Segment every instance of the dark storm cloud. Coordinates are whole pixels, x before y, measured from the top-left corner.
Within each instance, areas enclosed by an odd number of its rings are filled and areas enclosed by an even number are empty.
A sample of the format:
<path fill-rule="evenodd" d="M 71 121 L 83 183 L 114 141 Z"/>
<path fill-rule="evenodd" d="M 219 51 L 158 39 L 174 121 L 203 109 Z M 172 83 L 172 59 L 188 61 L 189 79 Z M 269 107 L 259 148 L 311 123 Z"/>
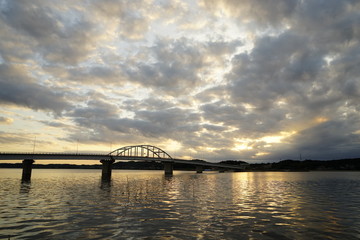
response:
<path fill-rule="evenodd" d="M 332 68 L 332 74 L 334 81 L 334 86 L 337 90 L 338 94 L 342 94 L 347 97 L 348 103 L 352 102 L 352 105 L 357 106 L 356 101 L 358 101 L 360 96 L 360 78 L 359 80 L 360 72 L 359 66 L 360 62 L 360 44 L 359 42 L 350 47 L 341 55 L 330 63 Z"/>
<path fill-rule="evenodd" d="M 272 108 L 277 107 L 276 103 L 283 100 L 293 107 L 300 107 L 305 114 L 317 114 L 329 106 L 348 97 L 334 87 L 340 83 L 334 77 L 332 71 L 332 63 L 327 64 L 325 60 L 328 53 L 316 45 L 322 45 L 305 36 L 300 36 L 289 31 L 274 37 L 259 37 L 255 43 L 255 47 L 249 54 L 243 53 L 237 56 L 233 60 L 233 67 L 228 76 L 231 88 L 230 92 L 234 102 L 238 102 L 247 103 L 255 106 L 257 110 L 265 112 Z M 256 97 L 253 96 L 255 92 Z"/>
<path fill-rule="evenodd" d="M 307 39 L 290 32 L 286 32 L 276 37 L 261 37 L 255 42 L 255 46 L 250 54 L 243 53 L 234 57 L 233 62 L 233 67 L 228 76 L 230 80 L 231 94 L 234 100 L 251 104 L 260 110 L 268 110 L 277 100 L 290 96 L 292 97 L 297 95 L 305 89 L 311 88 L 319 73 L 324 67 L 324 62 L 321 54 L 307 44 Z M 255 93 L 256 97 L 253 97 Z"/>
<path fill-rule="evenodd" d="M 214 102 L 214 103 L 205 104 L 201 106 L 202 113 L 202 117 L 207 121 L 212 123 L 223 124 L 224 128 L 230 128 L 232 127 L 237 129 L 232 135 L 226 137 L 234 138 L 239 137 L 254 138 L 258 138 L 263 136 L 267 134 L 273 134 L 285 129 L 287 129 L 286 123 L 286 119 L 285 115 L 288 113 L 287 109 L 279 108 L 274 108 L 268 111 L 265 118 L 263 113 L 261 112 L 252 111 L 251 109 L 247 109 L 240 104 L 236 105 L 229 103 Z"/>
<path fill-rule="evenodd" d="M 302 154 L 303 158 L 314 159 L 327 159 L 350 158 L 354 158 L 358 157 L 359 153 L 358 147 L 360 143 L 360 137 L 358 132 L 356 133 L 360 127 L 359 121 L 354 119 L 355 120 L 343 121 L 329 121 L 304 130 L 290 138 L 287 143 L 280 145 L 278 149 L 274 151 L 274 155 L 282 159 L 296 156 L 296 154 Z"/>
<path fill-rule="evenodd" d="M 359 100 L 359 60 L 359 3 L 355 1 L 270 1 L 273 5 L 260 4 L 256 1 L 235 1 L 223 1 L 211 2 L 207 1 L 206 6 L 215 12 L 214 6 L 224 7 L 241 22 L 251 22 L 263 27 L 272 27 L 273 35 L 259 34 L 254 41 L 254 47 L 249 51 L 236 55 L 232 61 L 232 68 L 226 77 L 228 83 L 226 91 L 231 97 L 228 104 L 223 96 L 223 91 L 216 92 L 207 90 L 197 96 L 201 99 L 219 98 L 223 100 L 202 105 L 203 116 L 207 120 L 239 128 L 237 134 L 255 138 L 263 137 L 265 133 L 276 134 L 276 132 L 285 131 L 298 128 L 303 129 L 289 139 L 285 139 L 283 144 L 273 144 L 271 151 L 274 157 L 278 158 L 277 151 L 287 152 L 308 151 L 314 156 L 330 156 L 336 152 L 353 157 L 359 153 L 358 149 L 359 125 L 359 119 L 349 118 L 349 113 L 357 111 L 359 107 L 355 102 Z M 319 117 L 324 117 L 331 120 L 312 127 L 305 127 Z M 258 142 L 259 150 L 268 150 Z M 253 6 L 248 15 L 244 12 Z M 281 22 L 282 27 L 275 31 Z M 291 147 L 287 144 L 286 141 L 291 141 Z M 245 109 L 244 104 L 251 107 Z M 344 127 L 351 125 L 355 128 Z M 287 146 L 292 150 L 286 151 Z"/>
<path fill-rule="evenodd" d="M 297 146 L 300 151 L 304 151 L 310 153 L 321 151 L 323 152 L 327 152 L 327 154 L 333 154 L 337 152 L 346 152 L 350 147 L 350 149 L 360 144 L 360 140 L 359 135 L 354 134 L 355 130 L 359 130 L 359 123 L 354 123 L 356 124 L 351 126 L 347 125 L 352 122 L 345 123 L 341 122 L 330 121 L 319 125 L 313 128 L 307 129 L 303 131 L 296 137 L 295 141 Z M 318 148 L 321 147 L 321 149 Z"/>
<path fill-rule="evenodd" d="M 98 85 L 99 84 L 111 84 L 120 86 L 126 81 L 122 75 L 121 71 L 119 70 L 117 66 L 90 66 L 92 67 L 86 66 L 88 67 L 81 67 L 68 69 L 62 72 L 64 74 L 67 76 L 66 80 L 74 82 L 80 82 L 83 84 L 90 84 L 88 85 L 94 84 Z M 52 71 L 58 71 L 55 69 L 48 68 L 47 70 L 51 72 Z"/>
<path fill-rule="evenodd" d="M 119 110 L 117 106 L 111 103 L 108 102 L 110 101 L 105 101 L 105 99 L 96 98 L 96 97 L 97 96 L 93 95 L 88 97 L 90 98 L 85 104 L 87 105 L 84 107 L 78 107 L 68 113 L 68 115 L 75 118 L 83 119 L 87 121 L 91 121 L 93 119 L 99 119 L 108 118 L 116 116 L 118 116 L 119 112 Z"/>
<path fill-rule="evenodd" d="M 24 38 L 16 34 L 16 31 L 10 26 L 6 24 L 3 20 L 0 11 L 0 26 L 1 24 L 0 31 L 1 38 L 0 45 L 0 62 L 4 61 L 7 62 L 21 62 L 25 59 L 29 59 L 34 51 L 32 49 L 33 45 L 33 41 L 28 41 L 24 42 Z"/>
<path fill-rule="evenodd" d="M 149 59 L 155 59 L 151 62 L 140 62 L 130 70 L 126 65 L 124 72 L 126 72 L 130 80 L 134 80 L 141 83 L 145 87 L 155 88 L 164 92 L 178 93 L 192 88 L 199 84 L 201 80 L 197 74 L 200 69 L 204 66 L 204 57 L 200 50 L 188 42 L 183 40 L 174 42 L 168 41 L 158 41 L 156 45 L 151 48 L 151 55 L 149 55 Z"/>
<path fill-rule="evenodd" d="M 177 107 L 158 111 L 149 111 L 145 110 L 136 112 L 135 118 L 139 118 L 152 123 L 162 130 L 163 133 L 168 133 L 170 132 L 174 134 L 178 134 L 182 132 L 196 132 L 199 128 L 198 124 L 200 119 L 198 113 L 193 113 L 187 109 L 175 108 Z"/>
<path fill-rule="evenodd" d="M 153 97 L 142 101 L 125 101 L 119 107 L 119 115 L 115 116 L 112 114 L 98 114 L 96 110 L 90 106 L 75 110 L 72 116 L 80 126 L 86 126 L 93 130 L 91 134 L 95 136 L 91 141 L 103 141 L 96 136 L 102 136 L 107 139 L 111 139 L 114 141 L 124 141 L 136 143 L 150 141 L 147 139 L 156 139 L 157 141 L 170 139 L 182 142 L 184 146 L 189 147 L 204 145 L 205 143 L 201 138 L 194 136 L 196 132 L 206 129 L 219 130 L 223 128 L 208 124 L 202 125 L 200 122 L 200 115 L 192 110 L 176 107 L 176 104 Z M 133 117 L 120 117 L 122 110 L 128 111 L 134 114 Z"/>
<path fill-rule="evenodd" d="M 41 39 L 48 38 L 52 34 L 61 35 L 60 26 L 56 22 L 52 13 L 49 8 L 42 8 L 42 6 L 39 6 L 34 3 L 31 3 L 27 1 L 7 1 L 5 7 L 1 10 L 2 15 L 7 22 L 16 29 L 37 39 Z"/>
<path fill-rule="evenodd" d="M 28 76 L 25 70 L 20 67 L 16 67 L 3 64 L 0 67 L 0 104 L 13 104 L 31 108 L 35 110 L 49 110 L 59 114 L 71 105 L 66 98 L 66 93 L 61 89 L 51 89 L 45 86 L 39 84 L 32 78 Z"/>
<path fill-rule="evenodd" d="M 64 10 L 57 2 L 40 1 L 23 1 L 4 1 L 1 11 L 1 17 L 3 24 L 7 24 L 29 44 L 33 47 L 34 54 L 38 54 L 46 60 L 51 62 L 73 64 L 78 62 L 84 58 L 89 52 L 93 46 L 93 42 L 96 38 L 90 21 L 86 19 L 82 18 L 82 12 L 72 9 L 68 9 Z M 67 13 L 71 15 L 77 15 L 77 17 L 72 19 L 65 16 L 63 11 L 68 11 Z"/>
<path fill-rule="evenodd" d="M 93 100 L 88 102 L 86 107 L 80 107 L 71 112 L 70 116 L 81 126 L 85 126 L 96 132 L 101 136 L 113 135 L 116 136 L 123 134 L 134 134 L 140 136 L 160 138 L 169 138 L 176 139 L 187 134 L 198 130 L 199 115 L 186 110 L 186 109 L 175 108 L 147 110 L 133 110 L 135 115 L 131 118 L 121 117 L 121 109 L 114 105 L 97 100 Z"/>
<path fill-rule="evenodd" d="M 112 141 L 116 139 L 120 140 L 124 138 L 115 132 L 108 128 L 106 121 L 110 121 L 110 119 L 120 119 L 120 115 L 121 111 L 118 106 L 107 99 L 103 95 L 96 92 L 87 92 L 82 98 L 83 103 L 80 105 L 67 112 L 66 116 L 70 118 L 75 124 L 74 128 L 69 133 L 68 137 L 63 139 L 72 141 L 77 140 L 84 143 L 103 143 L 108 141 Z"/>
<path fill-rule="evenodd" d="M 102 82 L 120 86 L 127 82 L 138 83 L 147 88 L 164 93 L 180 95 L 187 94 L 196 87 L 204 83 L 201 78 L 201 74 L 205 74 L 209 70 L 204 70 L 215 62 L 223 64 L 223 56 L 227 56 L 236 51 L 236 48 L 242 45 L 242 41 L 231 41 L 227 42 L 222 40 L 203 43 L 197 42 L 191 42 L 184 38 L 175 41 L 165 40 L 165 39 L 157 41 L 153 46 L 144 48 L 142 52 L 133 59 L 127 59 L 117 64 L 111 64 L 96 66 L 73 67 L 65 70 L 52 66 L 47 66 L 43 67 L 50 73 L 57 74 L 63 74 L 70 81 L 76 81 L 88 84 L 98 84 Z M 212 56 L 211 62 L 207 59 Z"/>
<path fill-rule="evenodd" d="M 238 125 L 243 117 L 247 112 L 245 108 L 241 106 L 232 106 L 228 104 L 230 103 L 224 102 L 218 101 L 218 102 L 203 104 L 200 109 L 202 110 L 204 119 L 208 120 L 213 123 L 225 123 L 226 126 L 234 126 Z"/>
<path fill-rule="evenodd" d="M 330 51 L 339 50 L 334 46 L 337 45 L 347 43 L 353 39 L 359 39 L 359 33 L 358 27 L 359 21 L 359 14 L 358 14 L 360 6 L 358 1 L 348 0 L 340 0 L 342 1 L 334 0 L 325 1 L 302 1 L 299 5 L 292 21 L 292 27 L 301 33 L 309 35 L 314 40 L 319 43 L 319 47 L 326 48 L 331 47 Z"/>
<path fill-rule="evenodd" d="M 67 140 L 78 140 L 84 143 L 125 142 L 131 144 L 147 143 L 154 141 L 164 141 L 171 139 L 180 142 L 186 147 L 194 147 L 206 144 L 201 137 L 196 137 L 195 134 L 203 129 L 214 130 L 220 130 L 223 128 L 209 124 L 202 125 L 200 119 L 199 113 L 195 112 L 191 109 L 186 109 L 178 107 L 173 102 L 162 100 L 157 97 L 150 98 L 143 100 L 129 100 L 117 105 L 110 103 L 102 95 L 92 95 L 89 101 L 84 103 L 84 106 L 80 106 L 69 112 L 67 116 L 72 118 L 78 128 L 71 131 Z M 125 117 L 130 113 L 133 117 Z M 220 141 L 224 141 L 219 139 L 217 142 L 220 146 Z"/>
<path fill-rule="evenodd" d="M 213 62 L 207 59 L 211 56 L 220 61 L 222 60 L 222 55 L 232 53 L 238 47 L 242 45 L 241 41 L 233 41 L 229 42 L 221 41 L 214 41 L 205 43 L 197 42 L 192 42 L 185 38 L 182 38 L 174 41 L 163 39 L 157 41 L 155 45 L 148 49 L 148 53 L 147 61 L 140 61 L 133 65 L 123 65 L 123 71 L 128 77 L 130 81 L 135 81 L 141 83 L 144 87 L 148 87 L 164 93 L 174 94 L 178 95 L 187 94 L 197 87 L 204 83 L 201 75 L 207 73 L 205 69 L 213 65 Z"/>

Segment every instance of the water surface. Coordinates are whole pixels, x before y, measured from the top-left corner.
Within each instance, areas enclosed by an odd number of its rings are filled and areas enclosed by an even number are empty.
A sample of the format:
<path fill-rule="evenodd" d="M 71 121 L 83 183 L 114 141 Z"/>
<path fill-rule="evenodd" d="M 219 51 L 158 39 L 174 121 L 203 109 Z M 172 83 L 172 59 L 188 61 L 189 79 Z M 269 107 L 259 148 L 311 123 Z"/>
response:
<path fill-rule="evenodd" d="M 61 169 L 34 169 L 31 183 L 20 183 L 21 169 L 0 169 L 0 239 L 66 239 L 360 239 L 360 173 L 356 172 L 249 172 L 223 173 L 207 172 L 200 174 L 189 172 L 175 172 L 174 177 L 165 177 L 162 171 L 136 171 L 114 170 L 111 184 L 101 183 L 101 170 Z"/>

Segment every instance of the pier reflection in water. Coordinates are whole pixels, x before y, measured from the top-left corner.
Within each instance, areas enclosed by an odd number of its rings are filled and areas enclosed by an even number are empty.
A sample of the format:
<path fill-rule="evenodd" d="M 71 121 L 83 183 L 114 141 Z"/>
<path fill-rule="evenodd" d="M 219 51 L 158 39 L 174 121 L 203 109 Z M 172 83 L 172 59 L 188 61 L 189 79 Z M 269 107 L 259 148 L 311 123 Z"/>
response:
<path fill-rule="evenodd" d="M 164 177 L 162 171 L 134 171 L 114 170 L 111 183 L 101 181 L 101 174 L 95 170 L 56 170 L 34 169 L 35 174 L 30 184 L 19 182 L 20 169 L 0 169 L 0 238 L 25 239 L 195 239 L 360 239 L 360 174 L 353 172 L 268 172 L 209 173 L 197 174 L 191 172 L 175 172 L 174 177 Z"/>

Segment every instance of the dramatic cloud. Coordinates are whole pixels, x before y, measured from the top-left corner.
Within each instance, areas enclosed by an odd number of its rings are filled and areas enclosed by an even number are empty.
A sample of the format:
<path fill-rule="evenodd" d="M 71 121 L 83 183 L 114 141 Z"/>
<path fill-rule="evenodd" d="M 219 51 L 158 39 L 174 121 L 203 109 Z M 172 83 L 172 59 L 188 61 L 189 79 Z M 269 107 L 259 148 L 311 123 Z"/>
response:
<path fill-rule="evenodd" d="M 360 2 L 352 0 L 302 1 L 298 0 L 272 0 L 170 1 L 144 0 L 128 1 L 106 0 L 75 1 L 18 1 L 2 0 L 0 4 L 0 131 L 0 139 L 5 143 L 2 151 L 18 150 L 19 143 L 28 142 L 36 136 L 44 151 L 71 150 L 75 142 L 81 146 L 80 151 L 108 152 L 112 148 L 138 144 L 152 144 L 160 147 L 176 157 L 199 158 L 216 161 L 225 159 L 260 160 L 275 160 L 298 157 L 324 159 L 360 157 L 360 67 Z"/>
<path fill-rule="evenodd" d="M 14 34 L 20 35 L 25 44 L 30 44 L 32 53 L 40 58 L 51 63 L 58 64 L 64 63 L 71 64 L 77 63 L 85 58 L 95 47 L 96 40 L 98 36 L 95 28 L 85 14 L 85 5 L 81 6 L 74 5 L 73 7 L 68 6 L 71 2 L 65 2 L 61 3 L 56 1 L 52 2 L 37 0 L 39 1 L 3 1 L 2 14 L 3 24 L 8 24 L 12 29 Z"/>
<path fill-rule="evenodd" d="M 240 1 L 234 0 L 225 0 L 221 1 L 211 0 L 204 0 L 202 4 L 211 11 L 218 15 L 219 14 L 227 14 L 236 18 L 243 23 L 248 23 L 252 24 L 256 23 L 257 28 L 266 28 L 270 26 L 276 26 L 280 24 L 286 24 L 291 17 L 300 1 L 294 0 L 271 0 L 267 1 L 257 0 L 244 0 Z"/>
<path fill-rule="evenodd" d="M 45 110 L 49 110 L 59 114 L 67 107 L 71 106 L 70 105 L 65 98 L 66 93 L 61 89 L 51 89 L 51 86 L 44 86 L 40 84 L 34 79 L 27 75 L 26 69 L 20 66 L 15 66 L 3 64 L 0 67 L 0 104 L 11 104 L 28 107 L 38 111 L 40 109 Z"/>

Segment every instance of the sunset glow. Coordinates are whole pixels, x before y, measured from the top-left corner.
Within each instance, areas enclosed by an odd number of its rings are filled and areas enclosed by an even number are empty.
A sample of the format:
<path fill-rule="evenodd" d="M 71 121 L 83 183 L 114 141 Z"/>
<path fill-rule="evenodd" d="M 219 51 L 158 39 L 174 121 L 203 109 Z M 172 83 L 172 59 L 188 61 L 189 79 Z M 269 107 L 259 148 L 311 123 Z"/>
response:
<path fill-rule="evenodd" d="M 111 150 L 129 145 L 148 144 L 160 147 L 174 157 L 196 158 L 217 161 L 228 159 L 265 159 L 271 161 L 288 158 L 296 158 L 300 152 L 312 159 L 327 159 L 360 157 L 360 81 L 359 77 L 360 55 L 360 37 L 358 16 L 360 3 L 356 1 L 241 1 L 163 1 L 151 0 L 129 1 L 96 0 L 84 1 L 18 1 L 2 0 L 0 4 L 0 152 L 94 152 L 107 153 Z"/>

